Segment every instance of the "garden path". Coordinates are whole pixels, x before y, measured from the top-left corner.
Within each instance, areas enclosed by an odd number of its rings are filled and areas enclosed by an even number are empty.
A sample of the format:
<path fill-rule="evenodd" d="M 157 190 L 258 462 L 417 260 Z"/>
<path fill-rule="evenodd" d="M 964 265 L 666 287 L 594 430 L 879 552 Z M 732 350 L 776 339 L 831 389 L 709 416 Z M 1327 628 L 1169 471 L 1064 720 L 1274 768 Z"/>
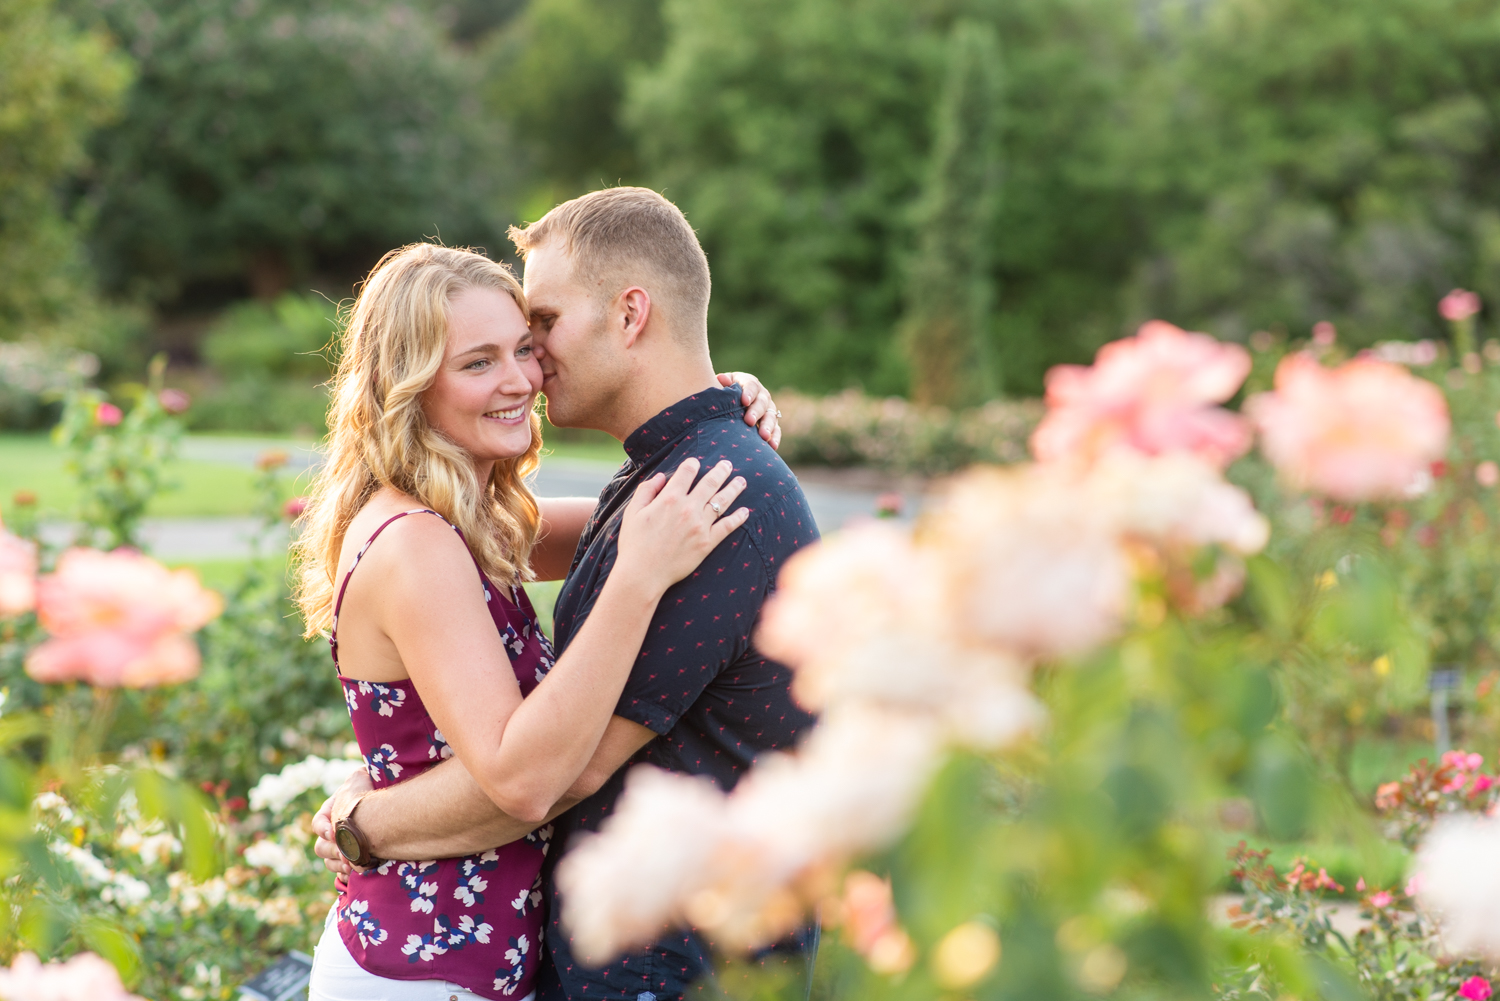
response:
<path fill-rule="evenodd" d="M 247 557 L 260 522 L 254 517 L 207 517 L 203 518 L 154 518 L 143 521 L 142 540 L 153 555 L 166 560 L 211 560 Z M 840 476 L 820 470 L 808 472 L 801 477 L 813 514 L 823 532 L 834 531 L 850 519 L 875 513 L 877 499 L 885 491 L 877 481 L 868 478 Z M 219 441 L 193 437 L 184 442 L 180 452 L 183 458 L 236 464 L 251 468 L 269 446 L 287 452 L 289 469 L 300 474 L 316 465 L 318 456 L 310 445 L 244 440 Z M 533 485 L 540 496 L 594 496 L 608 483 L 617 466 L 610 462 L 552 455 L 544 460 Z M 51 522 L 43 527 L 43 534 L 52 544 L 65 545 L 72 539 L 72 525 Z M 920 504 L 918 489 L 908 483 L 902 492 L 908 514 Z M 285 528 L 275 530 L 265 542 L 268 547 L 280 548 L 286 544 Z"/>

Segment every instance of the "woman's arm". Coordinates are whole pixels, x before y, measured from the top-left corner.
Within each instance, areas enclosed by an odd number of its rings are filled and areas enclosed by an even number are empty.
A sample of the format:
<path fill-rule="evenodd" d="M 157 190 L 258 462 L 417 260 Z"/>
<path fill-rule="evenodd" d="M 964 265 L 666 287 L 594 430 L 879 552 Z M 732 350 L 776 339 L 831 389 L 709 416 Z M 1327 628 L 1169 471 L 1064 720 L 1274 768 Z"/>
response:
<path fill-rule="evenodd" d="M 567 575 L 581 535 L 597 505 L 597 498 L 538 498 L 541 519 L 537 540 L 531 554 L 530 565 L 538 580 L 561 580 Z"/>
<path fill-rule="evenodd" d="M 486 634 L 477 621 L 489 617 L 481 603 L 473 601 L 474 579 L 455 582 L 451 555 L 435 552 L 446 545 L 441 533 L 401 532 L 400 573 L 383 573 L 379 604 L 382 628 L 393 642 L 433 721 L 480 787 L 500 809 L 520 822 L 539 824 L 582 773 L 598 745 L 635 660 L 658 600 L 670 585 L 683 578 L 749 516 L 745 507 L 718 518 L 708 502 L 727 510 L 745 485 L 741 477 L 724 486 L 732 470 L 726 461 L 712 469 L 693 487 L 699 463 L 689 458 L 668 481 L 659 475 L 641 485 L 625 510 L 616 561 L 586 621 L 544 681 L 522 702 L 502 644 L 491 624 Z"/>
<path fill-rule="evenodd" d="M 718 383 L 726 388 L 737 383 L 742 387 L 742 403 L 746 408 L 743 416 L 746 424 L 758 428 L 761 437 L 775 449 L 779 448 L 782 434 L 779 422 L 781 415 L 768 391 L 757 377 L 750 373 L 739 372 L 717 374 Z"/>

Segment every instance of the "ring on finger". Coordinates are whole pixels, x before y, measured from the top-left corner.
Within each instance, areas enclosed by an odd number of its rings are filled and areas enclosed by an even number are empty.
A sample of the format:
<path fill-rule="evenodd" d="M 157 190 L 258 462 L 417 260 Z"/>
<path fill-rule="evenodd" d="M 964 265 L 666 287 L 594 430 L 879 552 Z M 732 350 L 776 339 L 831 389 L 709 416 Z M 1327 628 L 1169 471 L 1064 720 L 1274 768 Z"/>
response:
<path fill-rule="evenodd" d="M 775 417 L 779 420 L 782 416 L 782 413 L 778 408 L 774 412 Z"/>
<path fill-rule="evenodd" d="M 713 511 L 716 516 L 720 515 L 722 513 L 722 509 L 720 505 L 717 501 L 710 500 L 708 505 Z"/>

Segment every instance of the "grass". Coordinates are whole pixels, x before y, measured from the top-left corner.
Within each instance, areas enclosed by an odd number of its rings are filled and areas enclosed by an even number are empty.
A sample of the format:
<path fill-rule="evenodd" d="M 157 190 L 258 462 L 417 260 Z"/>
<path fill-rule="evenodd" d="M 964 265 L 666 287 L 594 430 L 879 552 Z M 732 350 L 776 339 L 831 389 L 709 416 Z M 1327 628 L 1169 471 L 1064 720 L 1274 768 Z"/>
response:
<path fill-rule="evenodd" d="M 36 495 L 41 518 L 66 518 L 76 504 L 77 492 L 65 467 L 66 453 L 45 434 L 4 433 L 0 435 L 0 517 L 9 518 L 13 513 L 15 493 L 24 490 Z M 179 458 L 168 467 L 168 474 L 178 487 L 161 493 L 152 503 L 147 514 L 153 517 L 210 517 L 252 514 L 254 471 L 242 464 Z M 547 453 L 558 457 L 619 463 L 625 456 L 617 441 L 588 439 L 579 441 L 563 440 L 547 446 Z M 194 441 L 233 441 L 267 448 L 303 444 L 292 439 L 254 438 L 194 435 Z M 295 493 L 307 480 L 296 482 L 288 475 L 288 489 Z"/>

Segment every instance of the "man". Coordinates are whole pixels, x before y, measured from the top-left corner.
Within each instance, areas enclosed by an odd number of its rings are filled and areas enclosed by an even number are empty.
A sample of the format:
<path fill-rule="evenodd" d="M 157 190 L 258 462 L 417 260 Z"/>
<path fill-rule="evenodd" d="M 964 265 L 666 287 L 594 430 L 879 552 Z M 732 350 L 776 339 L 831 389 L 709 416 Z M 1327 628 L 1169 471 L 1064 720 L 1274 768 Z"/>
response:
<path fill-rule="evenodd" d="M 749 484 L 735 505 L 752 508 L 748 521 L 662 599 L 612 720 L 582 777 L 555 807 L 554 861 L 578 832 L 597 830 L 613 809 L 630 765 L 643 764 L 707 777 L 730 789 L 761 752 L 790 746 L 812 721 L 789 697 L 790 671 L 758 654 L 750 640 L 760 609 L 785 559 L 818 534 L 800 486 L 769 443 L 744 422 L 739 391 L 718 385 L 706 342 L 710 279 L 706 257 L 681 211 L 654 191 L 624 187 L 597 191 L 558 206 L 536 223 L 510 233 L 525 262 L 525 287 L 542 356 L 549 419 L 557 426 L 601 429 L 622 441 L 629 459 L 604 491 L 585 529 L 556 606 L 555 643 L 561 650 L 582 625 L 614 562 L 620 514 L 638 483 L 694 457 L 705 471 L 726 457 Z M 533 826 L 503 815 L 455 759 L 418 777 L 369 795 L 355 780 L 327 805 L 317 824 L 321 836 L 350 811 L 372 854 L 381 858 L 420 859 L 478 852 L 527 834 Z M 691 931 L 672 932 L 649 949 L 592 970 L 575 959 L 559 919 L 567 903 L 548 885 L 551 920 L 546 942 L 552 963 L 542 971 L 538 1001 L 608 998 L 632 1001 L 674 1001 L 711 970 L 710 944 Z M 817 934 L 811 927 L 761 958 L 809 977 Z M 319 855 L 336 858 L 331 842 L 319 840 Z"/>

